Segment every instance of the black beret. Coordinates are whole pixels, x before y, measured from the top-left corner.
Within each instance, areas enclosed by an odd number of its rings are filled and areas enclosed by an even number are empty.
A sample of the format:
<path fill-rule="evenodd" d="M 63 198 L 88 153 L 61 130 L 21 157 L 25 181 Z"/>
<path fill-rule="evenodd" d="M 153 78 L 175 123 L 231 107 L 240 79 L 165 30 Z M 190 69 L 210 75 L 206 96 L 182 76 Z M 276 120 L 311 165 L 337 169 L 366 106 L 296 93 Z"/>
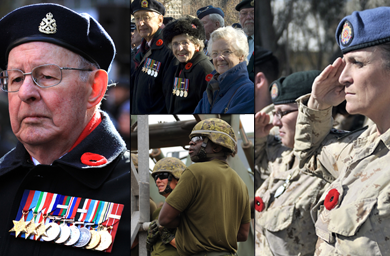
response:
<path fill-rule="evenodd" d="M 239 11 L 244 8 L 254 8 L 254 0 L 243 0 L 238 4 L 237 4 L 235 8 L 238 12 Z"/>
<path fill-rule="evenodd" d="M 156 12 L 164 16 L 165 14 L 165 8 L 162 3 L 161 3 L 156 0 L 135 0 L 131 3 L 130 10 L 130 11 L 132 15 L 138 11 L 143 11 L 141 10 L 147 11 L 151 11 Z"/>
<path fill-rule="evenodd" d="M 233 23 L 232 26 L 234 28 L 242 28 L 242 25 L 239 23 Z"/>
<path fill-rule="evenodd" d="M 0 55 L 0 68 L 5 69 L 8 61 L 8 53 L 15 47 L 22 44 L 35 41 L 52 43 L 58 45 L 74 52 L 82 56 L 88 60 L 98 65 L 98 67 L 108 71 L 113 60 L 116 50 L 112 39 L 99 23 L 93 18 L 86 13 L 79 14 L 68 8 L 57 4 L 34 4 L 21 7 L 9 13 L 0 20 L 0 33 L 3 37 L 0 41 L 0 48 L 3 52 Z"/>
<path fill-rule="evenodd" d="M 317 70 L 312 70 L 310 71 L 303 71 L 294 73 L 286 77 L 282 77 L 273 82 L 269 87 L 271 97 L 274 104 L 275 105 L 293 103 L 299 97 L 311 92 L 312 86 L 315 79 L 321 72 Z"/>
<path fill-rule="evenodd" d="M 266 62 L 271 59 L 276 58 L 271 51 L 265 49 L 257 45 L 255 47 L 255 54 L 254 65 L 256 66 Z"/>
<path fill-rule="evenodd" d="M 180 18 L 167 24 L 163 30 L 163 41 L 169 44 L 172 41 L 173 37 L 178 35 L 185 34 L 192 36 L 200 40 L 205 40 L 205 32 L 204 27 L 202 23 L 199 19 L 189 16 L 185 16 L 185 17 Z"/>
<path fill-rule="evenodd" d="M 208 5 L 210 6 L 203 7 L 198 10 L 197 11 L 197 15 L 199 19 L 201 19 L 205 16 L 211 14 L 219 14 L 223 19 L 225 15 L 223 11 L 218 7 L 213 7 L 212 5 Z"/>

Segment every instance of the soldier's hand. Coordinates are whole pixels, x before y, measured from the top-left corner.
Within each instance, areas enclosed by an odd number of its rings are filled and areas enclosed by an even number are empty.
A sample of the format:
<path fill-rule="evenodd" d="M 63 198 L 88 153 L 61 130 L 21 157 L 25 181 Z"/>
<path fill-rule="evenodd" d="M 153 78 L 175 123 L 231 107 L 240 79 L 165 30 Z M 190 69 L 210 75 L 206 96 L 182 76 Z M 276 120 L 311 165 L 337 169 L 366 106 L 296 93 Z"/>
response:
<path fill-rule="evenodd" d="M 158 220 L 153 220 L 149 226 L 148 230 L 148 234 L 146 242 L 146 247 L 149 252 L 153 251 L 153 246 L 157 241 L 160 236 Z"/>
<path fill-rule="evenodd" d="M 257 112 L 255 116 L 255 138 L 262 138 L 267 136 L 274 125 L 271 123 L 270 122 L 270 116 L 267 114 L 263 112 Z"/>
<path fill-rule="evenodd" d="M 345 62 L 342 58 L 337 58 L 332 65 L 327 66 L 315 80 L 314 80 L 312 88 L 311 96 L 308 103 L 308 107 L 316 110 L 326 109 L 332 106 L 336 106 L 345 100 L 345 95 L 344 88 L 345 86 L 339 83 L 339 78 L 345 66 Z"/>
<path fill-rule="evenodd" d="M 169 244 L 175 237 L 176 229 L 173 229 L 164 227 L 161 232 L 161 238 L 163 243 L 165 244 Z"/>

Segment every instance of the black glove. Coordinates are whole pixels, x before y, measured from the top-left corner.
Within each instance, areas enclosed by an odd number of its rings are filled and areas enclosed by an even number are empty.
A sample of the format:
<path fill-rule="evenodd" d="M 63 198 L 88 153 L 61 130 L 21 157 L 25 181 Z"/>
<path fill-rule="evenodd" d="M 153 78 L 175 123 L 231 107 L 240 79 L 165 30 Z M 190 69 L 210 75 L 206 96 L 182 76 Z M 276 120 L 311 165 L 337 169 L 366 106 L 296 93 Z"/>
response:
<path fill-rule="evenodd" d="M 164 227 L 161 232 L 161 239 L 164 244 L 169 244 L 175 237 L 176 229 L 172 228 L 168 228 Z"/>
<path fill-rule="evenodd" d="M 149 252 L 152 252 L 153 250 L 153 246 L 157 241 L 160 236 L 158 220 L 155 220 L 150 223 L 148 230 L 148 234 L 146 242 L 146 247 Z"/>

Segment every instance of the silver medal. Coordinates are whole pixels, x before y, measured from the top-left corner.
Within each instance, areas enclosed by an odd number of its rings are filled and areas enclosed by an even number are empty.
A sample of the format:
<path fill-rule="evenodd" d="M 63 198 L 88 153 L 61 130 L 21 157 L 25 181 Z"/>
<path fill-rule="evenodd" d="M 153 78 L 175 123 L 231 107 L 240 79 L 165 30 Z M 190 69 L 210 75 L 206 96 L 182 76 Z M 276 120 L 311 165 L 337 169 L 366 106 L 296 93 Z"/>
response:
<path fill-rule="evenodd" d="M 154 77 L 157 77 L 158 76 L 158 72 L 157 71 L 154 73 Z"/>
<path fill-rule="evenodd" d="M 151 76 L 154 76 L 154 72 L 156 71 L 152 70 L 151 72 Z"/>
<path fill-rule="evenodd" d="M 150 75 L 151 73 L 151 69 L 148 69 L 147 74 Z"/>
<path fill-rule="evenodd" d="M 71 246 L 77 243 L 80 238 L 80 231 L 77 226 L 74 225 L 70 227 L 71 232 L 70 239 L 65 243 L 66 244 L 64 245 Z"/>

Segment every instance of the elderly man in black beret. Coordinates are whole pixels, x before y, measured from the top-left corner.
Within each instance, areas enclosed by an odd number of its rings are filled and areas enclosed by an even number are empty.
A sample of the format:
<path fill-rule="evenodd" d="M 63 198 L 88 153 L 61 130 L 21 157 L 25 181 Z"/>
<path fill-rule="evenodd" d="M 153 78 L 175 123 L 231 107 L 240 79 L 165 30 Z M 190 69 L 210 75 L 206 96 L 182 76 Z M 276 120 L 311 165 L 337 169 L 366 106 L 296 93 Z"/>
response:
<path fill-rule="evenodd" d="M 165 13 L 165 7 L 159 2 L 155 0 L 136 0 L 131 3 L 131 13 L 134 17 L 137 30 L 142 38 L 141 46 L 135 57 L 135 71 L 131 77 L 131 97 L 132 101 L 131 114 L 162 114 L 168 112 L 165 100 L 165 95 L 171 94 L 170 88 L 163 88 L 163 84 L 165 80 L 172 80 L 172 75 L 167 72 L 170 64 L 174 58 L 172 52 L 167 46 L 162 37 L 163 16 Z"/>
<path fill-rule="evenodd" d="M 80 14 L 60 5 L 54 4 L 37 4 L 22 7 L 11 12 L 0 20 L 0 34 L 4 36 L 0 42 L 0 83 L 2 90 L 8 93 L 10 119 L 13 132 L 19 141 L 16 147 L 0 159 L 0 203 L 2 207 L 0 214 L 0 255 L 96 255 L 92 250 L 110 252 L 114 255 L 123 255 L 129 251 L 130 228 L 129 199 L 129 168 L 130 154 L 107 114 L 98 109 L 107 88 L 109 70 L 115 54 L 115 47 L 111 38 L 97 21 L 87 14 Z"/>
<path fill-rule="evenodd" d="M 254 9 L 254 0 L 242 0 L 235 8 L 239 13 L 239 20 L 242 27 L 242 28 L 247 36 L 248 40 L 249 50 L 247 60 L 248 58 L 248 69 L 249 77 L 252 82 L 254 82 L 254 74 L 253 70 L 254 60 Z"/>

